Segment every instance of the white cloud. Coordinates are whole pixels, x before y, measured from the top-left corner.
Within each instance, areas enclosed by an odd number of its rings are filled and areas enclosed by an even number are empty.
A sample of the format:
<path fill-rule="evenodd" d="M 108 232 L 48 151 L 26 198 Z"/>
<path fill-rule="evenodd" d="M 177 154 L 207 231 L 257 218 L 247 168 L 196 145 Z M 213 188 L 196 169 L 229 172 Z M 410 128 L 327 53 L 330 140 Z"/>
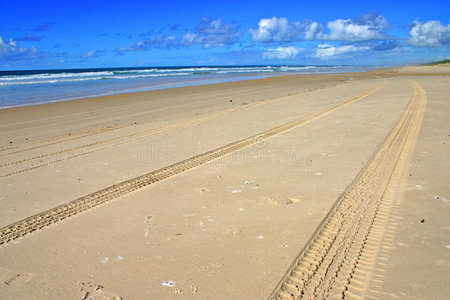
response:
<path fill-rule="evenodd" d="M 115 51 L 119 53 L 125 52 L 144 51 L 154 48 L 161 49 L 170 49 L 182 47 L 189 47 L 196 44 L 201 45 L 204 49 L 208 49 L 218 47 L 222 47 L 236 43 L 241 34 L 237 27 L 234 23 L 224 23 L 221 19 L 211 20 L 205 17 L 197 26 L 195 32 L 186 32 L 181 38 L 161 33 L 157 35 L 130 45 L 117 48 Z"/>
<path fill-rule="evenodd" d="M 299 41 L 303 39 L 312 39 L 315 37 L 316 33 L 321 31 L 321 25 L 315 22 L 305 20 L 301 22 L 291 22 L 286 18 L 280 18 L 274 17 L 270 19 L 261 19 L 258 23 L 258 29 L 249 29 L 253 41 L 260 42 L 286 42 Z"/>
<path fill-rule="evenodd" d="M 83 57 L 84 58 L 88 58 L 94 56 L 96 52 L 97 51 L 93 50 L 91 51 L 90 51 L 84 54 Z"/>
<path fill-rule="evenodd" d="M 198 37 L 198 35 L 194 33 L 189 33 L 184 34 L 181 41 L 181 44 L 185 46 L 190 46 L 194 45 L 196 40 Z"/>
<path fill-rule="evenodd" d="M 17 45 L 17 42 L 12 39 L 8 40 L 10 41 L 6 43 L 0 35 L 0 60 L 21 60 L 34 57 L 38 52 L 36 48 L 34 46 L 30 48 L 21 47 Z"/>
<path fill-rule="evenodd" d="M 338 47 L 333 46 L 328 44 L 319 44 L 316 49 L 315 55 L 313 56 L 323 60 L 334 58 L 341 55 L 352 52 L 366 51 L 367 50 L 371 48 L 365 46 L 363 47 L 359 47 L 352 45 L 346 45 Z"/>
<path fill-rule="evenodd" d="M 0 55 L 4 53 L 15 51 L 20 51 L 20 48 L 17 48 L 17 43 L 12 39 L 9 40 L 9 43 L 5 42 L 1 36 L 0 37 Z"/>
<path fill-rule="evenodd" d="M 258 29 L 249 29 L 253 41 L 258 42 L 289 42 L 307 40 L 351 41 L 349 42 L 355 42 L 389 38 L 382 31 L 390 27 L 386 18 L 376 12 L 372 12 L 361 16 L 354 20 L 350 19 L 338 19 L 328 22 L 327 26 L 329 33 L 324 33 L 323 25 L 309 20 L 305 20 L 300 22 L 292 22 L 285 18 L 280 18 L 274 17 L 270 19 L 261 19 L 258 23 Z"/>
<path fill-rule="evenodd" d="M 286 59 L 291 58 L 295 58 L 300 52 L 304 50 L 305 49 L 300 48 L 296 48 L 292 46 L 288 46 L 290 47 L 279 47 L 275 49 L 270 49 L 266 52 L 263 53 L 263 57 L 265 58 Z"/>
<path fill-rule="evenodd" d="M 94 50 L 90 51 L 80 56 L 83 58 L 87 58 L 96 57 L 101 55 L 105 53 L 107 51 L 105 50 Z"/>
<path fill-rule="evenodd" d="M 381 15 L 377 12 L 373 12 L 366 14 L 362 15 L 355 20 L 355 23 L 359 25 L 368 25 L 373 29 L 378 30 L 385 29 L 389 29 L 390 27 L 386 18 Z"/>
<path fill-rule="evenodd" d="M 383 34 L 377 30 L 371 29 L 370 25 L 360 25 L 353 23 L 353 21 L 349 19 L 345 20 L 341 19 L 338 19 L 333 21 L 328 22 L 327 26 L 330 31 L 330 34 L 324 34 L 322 37 L 323 40 L 344 41 L 353 41 L 351 42 L 364 41 L 378 39 L 385 39 L 386 35 Z"/>
<path fill-rule="evenodd" d="M 353 42 L 383 39 L 387 39 L 387 35 L 381 31 L 390 28 L 387 19 L 375 12 L 367 14 L 361 16 L 355 20 L 347 19 L 337 19 L 327 23 L 327 27 L 329 30 L 329 34 L 323 34 L 321 37 L 322 40 L 342 41 L 349 41 Z"/>
<path fill-rule="evenodd" d="M 435 21 L 421 22 L 417 20 L 413 22 L 413 23 L 409 32 L 410 37 L 406 43 L 414 47 L 431 47 L 429 48 L 437 47 L 450 46 L 450 24 L 446 26 L 442 25 L 439 21 Z"/>
<path fill-rule="evenodd" d="M 126 47 L 124 46 L 117 48 L 115 51 L 120 53 L 123 52 L 146 51 L 152 48 L 163 49 L 170 49 L 178 47 L 178 45 L 175 36 L 168 36 L 161 33 L 155 36 L 145 40 L 134 43 Z"/>
<path fill-rule="evenodd" d="M 196 32 L 192 33 L 188 33 L 184 34 L 181 40 L 181 46 L 191 46 L 195 44 L 200 44 L 203 48 L 207 49 L 217 47 L 223 47 L 235 43 L 241 35 L 241 33 L 238 29 L 234 23 L 224 23 L 221 19 L 213 20 L 205 18 L 197 25 Z"/>

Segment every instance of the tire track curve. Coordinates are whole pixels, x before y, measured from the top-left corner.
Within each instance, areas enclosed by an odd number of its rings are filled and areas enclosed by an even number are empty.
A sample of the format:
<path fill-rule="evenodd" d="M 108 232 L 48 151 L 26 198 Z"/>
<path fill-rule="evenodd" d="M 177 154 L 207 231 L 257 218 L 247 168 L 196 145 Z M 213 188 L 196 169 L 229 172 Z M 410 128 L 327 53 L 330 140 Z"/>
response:
<path fill-rule="evenodd" d="M 372 156 L 369 161 L 335 203 L 327 215 L 270 296 L 269 299 L 291 299 L 362 298 L 366 296 L 370 281 L 380 281 L 374 278 L 375 271 L 374 266 L 380 254 L 385 255 L 381 246 L 392 237 L 390 224 L 393 220 L 392 212 L 395 208 L 397 202 L 401 200 L 402 192 L 406 183 L 405 172 L 408 167 L 423 117 L 426 104 L 426 93 L 416 81 L 412 81 L 414 88 L 414 96 L 408 105 L 402 117 L 383 143 Z"/>
<path fill-rule="evenodd" d="M 62 158 L 54 159 L 50 161 L 7 173 L 0 174 L 0 178 L 7 177 L 50 165 L 56 163 L 75 158 L 111 148 L 117 146 L 159 134 L 190 126 L 235 112 L 247 109 L 253 107 L 277 101 L 285 100 L 319 91 L 323 91 L 337 86 L 331 86 L 325 88 L 313 90 L 286 96 L 274 98 L 260 102 L 245 105 L 202 117 L 186 121 L 163 127 L 142 131 L 85 144 L 52 152 L 34 156 L 15 161 L 0 164 L 0 168 L 21 164 L 30 161 L 54 156 L 69 153 L 74 151 L 96 146 L 101 146 L 96 148 L 77 153 L 71 154 Z M 0 157 L 40 148 L 51 145 L 57 144 L 60 142 L 54 142 L 49 144 L 16 151 L 1 155 Z M 70 140 L 73 140 L 105 132 L 105 130 L 62 141 L 63 142 Z M 107 144 L 112 142 L 113 144 L 107 145 Z"/>
<path fill-rule="evenodd" d="M 340 103 L 332 105 L 322 110 L 264 132 L 201 154 L 168 166 L 117 184 L 77 199 L 70 202 L 27 218 L 5 227 L 0 230 L 0 245 L 6 244 L 28 234 L 92 208 L 140 189 L 152 184 L 214 160 L 257 143 L 262 137 L 267 139 L 313 121 L 330 113 L 362 99 L 377 91 L 386 85 L 388 81 L 384 79 L 382 83 L 372 88 L 357 96 Z"/>

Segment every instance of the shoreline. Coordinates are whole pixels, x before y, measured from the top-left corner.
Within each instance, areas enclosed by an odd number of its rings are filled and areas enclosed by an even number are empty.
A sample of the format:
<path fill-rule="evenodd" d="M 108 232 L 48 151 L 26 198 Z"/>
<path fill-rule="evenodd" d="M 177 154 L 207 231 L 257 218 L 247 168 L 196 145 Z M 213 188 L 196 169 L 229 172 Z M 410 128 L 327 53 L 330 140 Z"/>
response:
<path fill-rule="evenodd" d="M 172 105 L 176 106 L 183 105 L 189 107 L 190 105 L 180 98 L 180 94 L 188 94 L 196 110 L 200 104 L 202 109 L 194 113 L 205 113 L 211 110 L 222 110 L 230 107 L 259 101 L 272 97 L 280 97 L 295 93 L 303 92 L 311 82 L 320 86 L 339 83 L 355 75 L 348 74 L 300 75 L 277 76 L 260 79 L 247 80 L 176 88 L 142 92 L 111 95 L 36 105 L 9 108 L 0 110 L 0 128 L 6 130 L 12 124 L 16 124 L 18 119 L 35 120 L 40 123 L 53 118 L 59 124 L 57 120 L 72 115 L 75 121 L 76 116 L 99 113 L 108 115 L 108 111 L 119 109 L 123 107 L 136 107 L 134 115 L 145 114 L 139 107 L 151 106 L 156 102 L 159 110 L 164 109 L 162 105 L 164 101 L 173 101 L 170 99 L 176 99 Z M 118 113 L 113 117 L 104 119 L 100 118 L 94 125 L 106 128 L 113 128 L 131 125 L 137 121 L 147 120 L 140 117 L 136 120 L 128 118 L 126 114 L 122 116 Z M 7 146 L 6 139 L 10 138 L 14 145 L 19 139 L 21 143 L 31 141 L 33 137 L 17 136 L 7 136 L 3 133 L 0 137 L 0 148 Z M 81 130 L 91 130 L 94 126 L 80 124 L 74 125 L 71 132 Z M 28 120 L 21 126 L 24 130 L 31 124 Z M 168 110 L 174 109 L 178 112 L 182 110 L 169 105 Z M 215 95 L 209 98 L 204 96 L 211 93 Z M 361 74 L 362 77 L 371 77 L 371 75 Z M 262 91 L 255 92 L 260 86 Z M 55 130 L 59 128 L 59 125 L 55 125 Z M 69 134 L 69 130 L 65 130 L 65 134 Z M 156 114 L 153 118 L 159 119 Z M 89 120 L 88 124 L 93 123 Z"/>
<path fill-rule="evenodd" d="M 64 70 L 55 70 L 49 73 L 33 74 L 40 71 L 30 71 L 23 75 L 5 75 L 5 79 L 0 76 L 0 86 L 6 93 L 10 93 L 12 97 L 18 97 L 13 103 L 6 98 L 1 100 L 11 104 L 3 105 L 0 109 L 74 100 L 102 96 L 164 89 L 177 87 L 190 86 L 247 80 L 269 77 L 292 75 L 328 74 L 337 72 L 337 68 L 343 68 L 337 73 L 349 73 L 348 66 L 335 67 L 327 66 L 272 66 L 234 67 L 230 67 L 148 68 L 138 69 L 134 68 L 120 69 L 81 69 L 74 73 L 72 69 Z M 374 69 L 379 69 L 379 67 L 356 66 L 352 73 Z M 13 86 L 21 87 L 23 93 L 17 93 Z M 70 91 L 70 85 L 72 90 L 75 97 Z M 62 87 L 63 83 L 69 86 Z M 96 85 L 92 86 L 95 81 Z"/>

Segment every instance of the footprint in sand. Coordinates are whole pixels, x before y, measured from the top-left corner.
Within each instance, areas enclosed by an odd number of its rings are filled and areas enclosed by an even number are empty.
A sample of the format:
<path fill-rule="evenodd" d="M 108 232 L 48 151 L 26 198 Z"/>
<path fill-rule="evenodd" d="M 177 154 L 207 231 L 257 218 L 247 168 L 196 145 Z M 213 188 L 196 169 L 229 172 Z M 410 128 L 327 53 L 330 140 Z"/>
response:
<path fill-rule="evenodd" d="M 194 188 L 193 191 L 197 193 L 205 193 L 209 192 L 209 189 L 205 188 Z"/>
<path fill-rule="evenodd" d="M 289 197 L 276 197 L 274 198 L 269 198 L 268 203 L 270 204 L 283 205 L 287 205 L 296 203 L 300 201 L 300 199 L 293 198 Z"/>
<path fill-rule="evenodd" d="M 0 281 L 4 282 L 11 277 L 12 273 L 7 269 L 2 267 L 0 267 Z"/>
<path fill-rule="evenodd" d="M 83 294 L 83 300 L 122 300 L 122 297 L 112 293 L 103 291 L 103 286 L 90 282 L 85 282 L 87 283 L 79 283 L 79 285 L 81 289 L 80 290 Z"/>
<path fill-rule="evenodd" d="M 11 286 L 21 286 L 29 281 L 30 281 L 33 276 L 33 274 L 31 273 L 20 273 L 6 281 L 5 282 L 6 285 Z"/>

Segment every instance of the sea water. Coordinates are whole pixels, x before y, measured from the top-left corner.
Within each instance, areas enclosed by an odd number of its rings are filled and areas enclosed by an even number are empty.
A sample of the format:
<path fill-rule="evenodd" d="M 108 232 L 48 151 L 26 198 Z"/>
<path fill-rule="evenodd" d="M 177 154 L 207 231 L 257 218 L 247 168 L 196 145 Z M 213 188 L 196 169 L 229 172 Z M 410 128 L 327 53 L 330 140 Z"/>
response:
<path fill-rule="evenodd" d="M 355 72 L 372 70 L 377 67 L 365 66 L 225 66 L 196 66 L 194 67 L 155 67 L 133 68 L 106 68 L 84 69 L 38 70 L 14 71 L 0 71 L 0 108 L 5 108 L 79 99 L 91 97 L 178 87 L 235 81 L 262 78 L 273 76 L 296 74 L 305 74 Z"/>

